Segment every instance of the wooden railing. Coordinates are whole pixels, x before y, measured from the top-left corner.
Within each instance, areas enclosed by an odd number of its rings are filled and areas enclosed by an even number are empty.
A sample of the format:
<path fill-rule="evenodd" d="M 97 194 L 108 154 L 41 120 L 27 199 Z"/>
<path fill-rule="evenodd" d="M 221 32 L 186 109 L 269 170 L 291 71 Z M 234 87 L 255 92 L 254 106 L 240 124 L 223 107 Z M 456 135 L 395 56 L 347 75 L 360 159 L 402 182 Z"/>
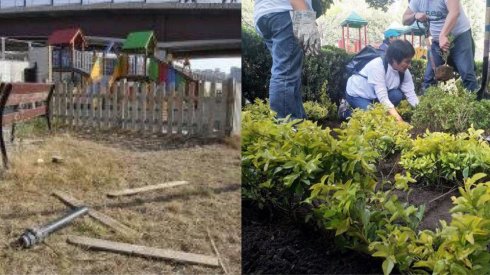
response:
<path fill-rule="evenodd" d="M 74 50 L 74 68 L 89 74 L 93 66 L 93 61 L 94 57 L 93 52 L 84 51 Z"/>

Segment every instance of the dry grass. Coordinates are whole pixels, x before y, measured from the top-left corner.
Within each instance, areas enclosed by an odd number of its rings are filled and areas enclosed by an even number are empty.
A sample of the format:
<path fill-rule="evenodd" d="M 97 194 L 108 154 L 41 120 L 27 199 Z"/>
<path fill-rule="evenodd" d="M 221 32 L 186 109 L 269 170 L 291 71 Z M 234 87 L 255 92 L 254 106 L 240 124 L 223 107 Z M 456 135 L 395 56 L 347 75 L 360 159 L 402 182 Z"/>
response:
<path fill-rule="evenodd" d="M 88 250 L 66 243 L 64 235 L 69 234 L 92 237 L 207 255 L 215 255 L 206 231 L 208 227 L 229 272 L 233 274 L 241 273 L 240 151 L 221 144 L 211 144 L 177 149 L 147 150 L 130 150 L 104 143 L 77 138 L 65 133 L 42 139 L 43 143 L 23 143 L 9 149 L 12 167 L 0 177 L 0 274 L 53 273 L 66 274 L 71 273 L 112 274 L 213 273 L 222 273 L 221 268 L 208 267 Z M 79 219 L 69 226 L 47 238 L 45 242 L 31 249 L 20 249 L 9 246 L 27 228 L 44 224 L 65 213 L 69 209 L 51 194 L 55 190 L 61 190 L 85 202 L 91 207 L 118 220 L 142 234 L 132 238 L 121 235 L 87 216 Z M 105 197 L 106 192 L 120 189 L 145 186 L 175 180 L 188 180 L 192 184 L 113 199 Z M 61 155 L 65 161 L 60 164 L 50 162 L 53 155 Z M 38 163 L 39 158 L 45 162 Z"/>

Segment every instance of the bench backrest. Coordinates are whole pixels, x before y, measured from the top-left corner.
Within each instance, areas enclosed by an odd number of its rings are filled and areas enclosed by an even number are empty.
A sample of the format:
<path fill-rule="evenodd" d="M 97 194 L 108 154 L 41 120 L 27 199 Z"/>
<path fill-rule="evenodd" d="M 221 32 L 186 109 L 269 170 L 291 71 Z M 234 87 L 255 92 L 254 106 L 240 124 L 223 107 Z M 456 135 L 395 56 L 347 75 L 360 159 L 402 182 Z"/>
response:
<path fill-rule="evenodd" d="M 1 118 L 0 116 L 1 125 L 7 125 L 16 122 L 28 120 L 40 116 L 49 115 L 49 105 L 55 85 L 54 84 L 38 83 L 0 83 L 0 110 Z"/>

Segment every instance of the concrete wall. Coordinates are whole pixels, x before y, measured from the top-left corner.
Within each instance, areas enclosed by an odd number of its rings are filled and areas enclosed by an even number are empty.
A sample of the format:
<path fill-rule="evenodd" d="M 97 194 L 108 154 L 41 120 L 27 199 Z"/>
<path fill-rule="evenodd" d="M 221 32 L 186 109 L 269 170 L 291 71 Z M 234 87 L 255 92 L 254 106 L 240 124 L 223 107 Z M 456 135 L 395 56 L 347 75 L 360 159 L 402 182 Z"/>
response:
<path fill-rule="evenodd" d="M 0 81 L 7 82 L 20 82 L 24 81 L 24 69 L 30 66 L 28 61 L 20 61 L 4 60 L 0 60 Z"/>
<path fill-rule="evenodd" d="M 33 67 L 36 62 L 37 64 L 37 82 L 45 82 L 48 78 L 49 71 L 48 64 L 48 47 L 34 47 L 29 50 L 28 56 L 29 62 L 29 67 Z"/>

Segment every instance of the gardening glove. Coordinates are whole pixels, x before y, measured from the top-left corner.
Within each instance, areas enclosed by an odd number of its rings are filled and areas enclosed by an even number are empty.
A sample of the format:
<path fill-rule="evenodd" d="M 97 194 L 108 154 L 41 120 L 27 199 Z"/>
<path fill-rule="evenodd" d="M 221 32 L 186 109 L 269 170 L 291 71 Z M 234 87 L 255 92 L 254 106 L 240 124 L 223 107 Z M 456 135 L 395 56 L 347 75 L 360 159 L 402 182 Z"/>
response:
<path fill-rule="evenodd" d="M 306 55 L 318 55 L 320 51 L 320 35 L 318 31 L 316 21 L 315 23 L 316 16 L 316 12 L 312 11 L 293 11 L 293 31 L 295 36 L 298 40 Z"/>

